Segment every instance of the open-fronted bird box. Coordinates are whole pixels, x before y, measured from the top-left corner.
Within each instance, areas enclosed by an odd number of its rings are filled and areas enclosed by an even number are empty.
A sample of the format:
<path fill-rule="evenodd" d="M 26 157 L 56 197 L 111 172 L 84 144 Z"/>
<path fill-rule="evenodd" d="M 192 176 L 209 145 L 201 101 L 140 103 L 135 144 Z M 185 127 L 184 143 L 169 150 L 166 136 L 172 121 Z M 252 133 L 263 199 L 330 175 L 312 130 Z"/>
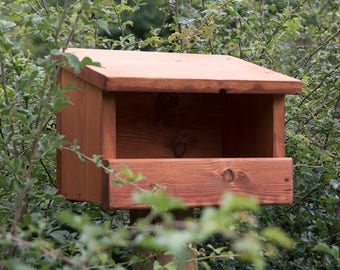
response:
<path fill-rule="evenodd" d="M 67 93 L 72 103 L 59 114 L 57 120 L 58 130 L 70 143 L 76 139 L 83 153 L 90 156 L 100 154 L 104 163 L 119 171 L 124 163 L 135 173 L 142 172 L 146 179 L 137 183 L 144 189 L 162 187 L 167 193 L 183 199 L 187 206 L 192 207 L 219 204 L 222 194 L 228 191 L 238 194 L 257 196 L 261 204 L 286 204 L 292 202 L 292 160 L 285 157 L 284 136 L 284 94 L 299 94 L 301 86 L 301 81 L 230 56 L 126 51 L 114 51 L 87 49 L 69 49 L 68 51 L 81 59 L 86 56 L 101 63 L 101 67 L 85 66 L 77 77 L 69 68 L 62 69 L 59 82 L 63 86 L 74 84 L 77 88 Z M 105 173 L 90 162 L 82 163 L 74 153 L 63 150 L 58 153 L 58 189 L 65 197 L 72 200 L 95 202 L 109 208 L 130 209 L 144 207 L 132 201 L 132 193 L 136 191 L 131 185 L 119 186 L 112 183 L 113 177 Z"/>

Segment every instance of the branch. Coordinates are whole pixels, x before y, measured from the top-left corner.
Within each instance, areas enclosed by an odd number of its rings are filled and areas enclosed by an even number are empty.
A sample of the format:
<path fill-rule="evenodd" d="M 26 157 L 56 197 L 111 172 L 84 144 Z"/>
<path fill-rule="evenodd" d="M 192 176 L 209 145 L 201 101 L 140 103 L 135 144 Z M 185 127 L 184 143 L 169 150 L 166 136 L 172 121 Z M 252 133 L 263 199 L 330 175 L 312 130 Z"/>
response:
<path fill-rule="evenodd" d="M 191 35 L 188 39 L 188 40 L 193 38 L 192 37 L 196 35 L 202 28 L 215 14 L 214 12 L 210 12 L 210 14 L 209 14 L 205 17 L 200 25 L 195 29 L 193 30 Z M 183 45 L 182 52 L 184 52 L 187 48 L 187 44 L 189 43 L 187 43 Z M 220 9 L 224 8 L 227 4 L 228 3 L 226 3 L 222 4 L 219 8 Z"/>
<path fill-rule="evenodd" d="M 10 106 L 10 101 L 8 93 L 7 86 L 5 70 L 3 56 L 2 52 L 0 52 L 0 60 L 1 78 L 1 84 L 4 92 L 5 98 L 5 104 L 8 106 Z M 15 133 L 15 129 L 12 117 L 12 115 L 11 111 L 9 111 L 8 116 L 9 116 L 10 128 L 11 132 L 10 137 L 12 137 Z M 15 140 L 12 140 L 13 147 L 14 153 L 15 156 L 18 157 L 18 151 Z"/>
<path fill-rule="evenodd" d="M 178 0 L 175 0 L 175 16 L 177 20 L 178 30 L 179 33 L 182 34 L 182 30 L 181 25 L 179 21 L 179 11 Z M 180 44 L 181 48 L 181 52 L 184 52 L 185 48 L 183 42 L 183 38 L 181 35 Z"/>
<path fill-rule="evenodd" d="M 59 260 L 67 263 L 71 265 L 72 265 L 76 264 L 69 258 L 65 256 L 61 255 L 56 252 L 47 249 L 42 247 L 38 247 L 38 250 L 42 252 L 44 255 L 49 257 L 58 259 Z M 18 248 L 22 250 L 26 248 L 37 248 L 34 246 L 34 242 L 29 242 L 21 239 L 17 237 L 12 236 L 11 238 L 12 242 L 18 246 Z M 86 270 L 90 268 L 84 267 L 80 268 L 84 270 Z"/>
<path fill-rule="evenodd" d="M 285 214 L 289 211 L 298 206 L 304 201 L 308 199 L 309 196 L 318 191 L 322 190 L 321 187 L 324 187 L 324 184 L 322 184 L 311 190 L 304 195 L 295 203 L 286 209 L 284 213 L 281 213 L 277 215 L 272 219 L 275 220 L 281 216 Z"/>
<path fill-rule="evenodd" d="M 340 63 L 338 63 L 331 72 L 328 73 L 323 76 L 316 87 L 312 89 L 310 93 L 304 97 L 297 106 L 298 107 L 300 107 L 314 92 L 319 89 L 326 79 L 331 75 L 336 72 L 340 65 Z"/>
<path fill-rule="evenodd" d="M 318 51 L 324 47 L 334 38 L 340 33 L 340 30 L 338 30 L 324 42 L 313 51 L 307 58 L 303 64 L 302 67 L 303 68 L 308 64 L 311 59 Z"/>
<path fill-rule="evenodd" d="M 38 111 L 35 125 L 36 133 L 34 136 L 30 150 L 29 161 L 25 176 L 26 182 L 21 187 L 20 193 L 18 197 L 15 214 L 15 217 L 11 229 L 12 232 L 15 232 L 15 228 L 16 224 L 22 220 L 25 211 L 26 205 L 26 200 L 28 185 L 28 180 L 31 179 L 33 169 L 35 165 L 38 148 L 39 141 L 45 126 L 45 122 L 42 120 L 42 116 L 49 113 L 45 111 L 48 109 L 44 104 L 51 99 L 52 92 L 60 72 L 60 66 L 58 66 L 53 75 L 47 71 L 46 72 L 42 89 L 43 89 L 40 96 L 40 103 Z M 78 21 L 83 10 L 84 4 L 79 9 L 71 30 L 63 47 L 62 50 L 64 52 L 68 46 L 75 31 L 78 26 Z M 47 93 L 44 97 L 44 89 L 47 89 Z M 50 64 L 52 63 L 52 59 L 50 57 Z M 62 20 L 60 24 L 62 24 Z M 67 1 L 63 2 L 66 3 Z"/>
<path fill-rule="evenodd" d="M 269 45 L 272 41 L 277 33 L 283 28 L 282 27 L 292 16 L 300 7 L 304 5 L 307 0 L 304 0 L 299 4 L 292 10 L 291 11 L 289 15 L 287 15 L 280 21 L 279 25 L 270 36 L 269 41 L 268 39 L 267 45 Z"/>

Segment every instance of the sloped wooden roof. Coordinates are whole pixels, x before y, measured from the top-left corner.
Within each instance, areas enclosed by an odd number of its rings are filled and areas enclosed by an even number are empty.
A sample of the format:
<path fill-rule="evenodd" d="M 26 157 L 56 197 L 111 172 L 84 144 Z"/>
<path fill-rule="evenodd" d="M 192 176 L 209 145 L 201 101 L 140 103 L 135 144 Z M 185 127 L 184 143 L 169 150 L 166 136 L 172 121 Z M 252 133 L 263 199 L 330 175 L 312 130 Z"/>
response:
<path fill-rule="evenodd" d="M 234 57 L 223 55 L 210 55 L 179 53 L 129 51 L 86 49 L 71 48 L 66 51 L 75 55 L 81 60 L 83 57 L 89 57 L 94 61 L 102 63 L 100 67 L 90 66 L 84 67 L 79 77 L 88 82 L 106 91 L 163 92 L 184 92 L 193 93 L 197 92 L 204 93 L 218 93 L 222 91 L 227 93 L 290 94 L 297 94 L 301 92 L 302 81 L 270 70 Z"/>

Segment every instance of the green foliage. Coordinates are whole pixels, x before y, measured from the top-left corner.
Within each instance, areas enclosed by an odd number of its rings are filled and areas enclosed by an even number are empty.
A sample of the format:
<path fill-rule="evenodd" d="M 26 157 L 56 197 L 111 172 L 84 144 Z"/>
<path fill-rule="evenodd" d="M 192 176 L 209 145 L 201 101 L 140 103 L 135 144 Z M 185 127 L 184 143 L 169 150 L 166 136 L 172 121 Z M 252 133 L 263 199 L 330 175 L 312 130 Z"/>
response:
<path fill-rule="evenodd" d="M 339 174 L 340 89 L 339 74 L 339 14 L 337 1 L 306 0 L 276 1 L 157 1 L 61 0 L 7 1 L 0 3 L 0 220 L 0 269 L 131 269 L 132 265 L 152 263 L 154 269 L 176 269 L 178 265 L 189 259 L 191 252 L 195 255 L 201 269 L 337 269 L 339 265 L 339 231 L 340 225 Z M 72 85 L 62 89 L 55 83 L 61 66 L 70 65 L 77 74 L 84 65 L 100 65 L 87 58 L 78 59 L 64 52 L 68 46 L 112 49 L 169 51 L 195 53 L 226 54 L 233 55 L 303 80 L 304 84 L 302 95 L 286 97 L 286 153 L 294 159 L 294 203 L 290 206 L 269 206 L 260 208 L 252 198 L 239 198 L 228 194 L 224 196 L 220 207 L 197 210 L 195 219 L 176 221 L 172 211 L 185 209 L 180 199 L 169 197 L 159 186 L 150 191 L 140 190 L 134 199 L 149 206 L 150 212 L 130 226 L 128 213 L 124 211 L 105 211 L 95 205 L 84 203 L 70 203 L 58 194 L 55 185 L 55 150 L 67 148 L 62 136 L 56 133 L 54 115 L 70 102 L 63 93 L 72 89 Z M 132 172 L 127 166 L 120 172 L 104 168 L 115 176 L 114 184 L 138 186 L 137 182 L 143 181 L 142 172 Z M 76 141 L 70 148 L 83 162 L 93 162 L 103 168 L 100 155 L 88 157 L 81 153 Z M 162 253 L 172 255 L 173 259 L 163 267 L 157 260 L 157 255 Z M 143 253 L 139 256 L 137 250 L 148 250 Z"/>

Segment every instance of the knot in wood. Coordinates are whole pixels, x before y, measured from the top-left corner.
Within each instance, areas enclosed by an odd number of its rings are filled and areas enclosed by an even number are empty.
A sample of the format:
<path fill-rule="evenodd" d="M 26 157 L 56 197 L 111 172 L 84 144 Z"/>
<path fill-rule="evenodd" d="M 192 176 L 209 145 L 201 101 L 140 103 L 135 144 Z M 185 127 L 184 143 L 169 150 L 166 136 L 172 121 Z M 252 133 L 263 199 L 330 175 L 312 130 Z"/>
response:
<path fill-rule="evenodd" d="M 178 106 L 178 97 L 176 94 L 172 93 L 160 93 L 158 96 L 158 101 L 162 108 L 167 109 L 169 109 L 174 108 Z"/>
<path fill-rule="evenodd" d="M 183 142 L 179 141 L 175 143 L 173 149 L 173 155 L 177 158 L 181 158 L 183 157 L 187 150 L 187 144 Z"/>
<path fill-rule="evenodd" d="M 228 169 L 224 171 L 222 175 L 224 180 L 228 182 L 232 182 L 234 179 L 234 174 L 232 170 L 230 169 Z"/>

